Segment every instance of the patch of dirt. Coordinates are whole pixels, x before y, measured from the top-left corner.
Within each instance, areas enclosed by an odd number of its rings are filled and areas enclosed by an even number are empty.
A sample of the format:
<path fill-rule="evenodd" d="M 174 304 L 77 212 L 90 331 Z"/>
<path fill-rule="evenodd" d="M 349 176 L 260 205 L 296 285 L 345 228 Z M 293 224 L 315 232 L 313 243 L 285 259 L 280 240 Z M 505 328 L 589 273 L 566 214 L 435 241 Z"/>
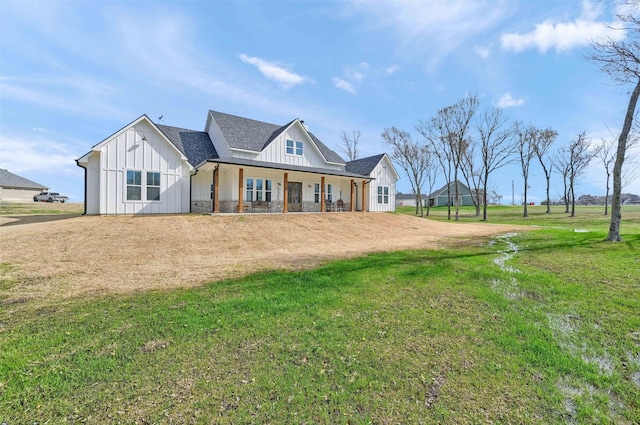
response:
<path fill-rule="evenodd" d="M 3 302 L 9 304 L 11 299 L 56 299 L 193 286 L 268 269 L 297 269 L 310 268 L 332 259 L 356 257 L 366 253 L 407 249 L 432 249 L 453 246 L 461 241 L 521 230 L 519 226 L 438 222 L 400 214 L 372 213 L 309 214 L 199 215 L 120 216 L 69 216 L 57 221 L 28 219 L 0 216 L 0 263 L 12 265 L 3 278 L 20 282 L 2 293 Z"/>

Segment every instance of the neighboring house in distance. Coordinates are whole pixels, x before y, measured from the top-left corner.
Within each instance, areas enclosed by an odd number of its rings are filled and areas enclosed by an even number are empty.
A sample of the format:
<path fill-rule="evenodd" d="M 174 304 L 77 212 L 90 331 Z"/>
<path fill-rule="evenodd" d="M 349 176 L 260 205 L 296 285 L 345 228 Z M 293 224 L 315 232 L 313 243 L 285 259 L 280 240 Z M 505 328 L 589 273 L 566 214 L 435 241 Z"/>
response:
<path fill-rule="evenodd" d="M 409 206 L 416 207 L 416 198 L 417 200 L 416 194 L 412 194 L 398 193 L 396 196 L 396 206 Z M 423 206 L 427 206 L 428 195 L 425 194 L 421 194 Z"/>
<path fill-rule="evenodd" d="M 284 125 L 277 125 L 209 110 L 204 131 L 199 131 L 155 124 L 145 114 L 105 139 L 76 161 L 85 171 L 85 214 L 223 213 L 258 212 L 391 211 L 395 211 L 395 190 L 398 174 L 386 154 L 346 162 L 311 133 L 300 119 L 295 119 Z"/>
<path fill-rule="evenodd" d="M 456 191 L 455 186 L 455 182 L 451 182 L 450 185 L 445 184 L 444 186 L 430 194 L 429 197 L 430 206 L 447 206 L 447 201 L 451 206 L 455 205 L 455 197 Z M 462 182 L 458 181 L 459 200 L 458 205 L 463 206 L 474 206 L 472 196 L 476 196 L 479 201 L 479 204 L 482 204 L 482 194 L 480 193 L 476 194 L 476 190 L 471 190 Z"/>
<path fill-rule="evenodd" d="M 0 200 L 8 202 L 33 202 L 33 197 L 48 189 L 49 188 L 25 178 L 12 173 L 5 169 L 0 169 Z"/>

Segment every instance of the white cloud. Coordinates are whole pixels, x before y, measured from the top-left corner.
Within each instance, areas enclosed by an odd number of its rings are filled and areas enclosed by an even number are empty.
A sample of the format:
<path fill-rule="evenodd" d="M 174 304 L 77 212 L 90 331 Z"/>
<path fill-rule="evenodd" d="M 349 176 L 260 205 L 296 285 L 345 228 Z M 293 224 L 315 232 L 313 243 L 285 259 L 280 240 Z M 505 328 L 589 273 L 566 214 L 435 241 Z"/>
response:
<path fill-rule="evenodd" d="M 246 63 L 256 66 L 261 73 L 266 77 L 279 83 L 283 89 L 288 89 L 296 85 L 302 84 L 306 82 L 311 82 L 311 80 L 288 70 L 286 66 L 277 62 L 271 62 L 255 57 L 250 57 L 244 54 L 239 54 L 239 59 Z"/>
<path fill-rule="evenodd" d="M 611 28 L 616 24 L 596 21 L 601 14 L 601 9 L 596 7 L 588 1 L 584 1 L 581 17 L 572 21 L 555 23 L 549 19 L 536 25 L 535 29 L 526 33 L 507 33 L 502 35 L 501 40 L 503 49 L 518 52 L 534 48 L 543 53 L 550 49 L 554 49 L 559 52 L 569 50 L 576 47 L 586 46 L 594 40 L 607 37 L 615 39 L 620 39 L 624 37 L 624 31 Z"/>
<path fill-rule="evenodd" d="M 524 104 L 524 98 L 514 98 L 510 92 L 507 92 L 501 96 L 494 104 L 497 108 L 506 109 L 506 108 L 520 106 Z"/>
<path fill-rule="evenodd" d="M 345 77 L 349 79 L 359 83 L 363 81 L 365 77 L 365 74 L 357 71 L 357 70 L 350 68 L 349 68 L 345 70 Z"/>
<path fill-rule="evenodd" d="M 334 86 L 351 94 L 356 94 L 356 91 L 353 85 L 347 81 L 338 77 L 334 77 L 332 80 Z"/>
<path fill-rule="evenodd" d="M 411 55 L 428 53 L 429 60 L 433 65 L 464 43 L 494 27 L 516 10 L 517 4 L 509 0 L 436 0 L 424 1 L 406 0 L 384 1 L 352 0 L 347 3 L 347 11 L 356 14 L 366 29 L 373 34 L 382 34 L 385 40 L 391 39 L 395 47 Z"/>
<path fill-rule="evenodd" d="M 484 59 L 487 59 L 490 55 L 490 51 L 488 48 L 480 46 L 474 46 L 473 50 L 476 54 Z"/>
<path fill-rule="evenodd" d="M 78 153 L 72 151 L 71 147 L 47 138 L 9 138 L 4 136 L 0 136 L 0 167 L 15 173 L 27 171 L 37 171 L 42 172 L 50 169 L 52 174 L 56 174 L 62 171 L 75 171 L 76 167 L 74 159 Z"/>
<path fill-rule="evenodd" d="M 393 65 L 391 66 L 390 66 L 385 69 L 385 73 L 389 76 L 390 76 L 397 72 L 401 69 L 399 65 Z"/>

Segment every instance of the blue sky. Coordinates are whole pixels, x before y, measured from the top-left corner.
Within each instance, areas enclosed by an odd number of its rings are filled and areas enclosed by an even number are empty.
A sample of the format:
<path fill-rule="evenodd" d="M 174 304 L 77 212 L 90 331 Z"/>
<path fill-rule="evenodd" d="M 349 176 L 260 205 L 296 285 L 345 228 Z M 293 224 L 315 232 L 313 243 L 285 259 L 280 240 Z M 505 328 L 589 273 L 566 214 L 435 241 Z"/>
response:
<path fill-rule="evenodd" d="M 625 111 L 629 88 L 616 85 L 584 57 L 591 39 L 600 36 L 624 37 L 624 32 L 610 32 L 607 25 L 615 25 L 615 4 L 606 1 L 532 0 L 369 1 L 359 0 L 329 1 L 25 1 L 1 0 L 0 9 L 0 166 L 81 201 L 83 196 L 83 171 L 74 162 L 94 145 L 143 114 L 166 125 L 202 130 L 210 109 L 283 125 L 298 116 L 327 145 L 338 150 L 341 132 L 359 130 L 361 157 L 387 151 L 379 134 L 392 125 L 418 136 L 414 126 L 470 93 L 479 96 L 481 108 L 502 107 L 510 118 L 559 131 L 557 145 L 566 144 L 584 130 L 593 141 L 617 136 Z M 502 203 L 511 203 L 511 182 L 515 181 L 515 200 L 519 203 L 523 187 L 519 168 L 515 165 L 496 174 L 490 187 L 504 195 Z M 597 160 L 581 181 L 575 193 L 604 194 L 604 169 Z M 544 176 L 538 164 L 532 163 L 530 201 L 544 200 Z M 552 176 L 551 198 L 558 198 L 563 188 L 559 175 Z M 397 189 L 408 193 L 410 185 L 403 174 Z M 640 194 L 638 179 L 623 190 Z"/>

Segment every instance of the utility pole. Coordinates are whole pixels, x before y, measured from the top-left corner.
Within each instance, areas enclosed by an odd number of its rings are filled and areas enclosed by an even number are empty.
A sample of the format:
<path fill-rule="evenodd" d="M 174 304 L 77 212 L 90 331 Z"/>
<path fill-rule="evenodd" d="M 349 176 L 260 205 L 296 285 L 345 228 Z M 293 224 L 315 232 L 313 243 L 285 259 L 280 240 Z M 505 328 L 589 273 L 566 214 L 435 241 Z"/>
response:
<path fill-rule="evenodd" d="M 515 205 L 514 188 L 514 181 L 512 178 L 512 205 Z"/>

